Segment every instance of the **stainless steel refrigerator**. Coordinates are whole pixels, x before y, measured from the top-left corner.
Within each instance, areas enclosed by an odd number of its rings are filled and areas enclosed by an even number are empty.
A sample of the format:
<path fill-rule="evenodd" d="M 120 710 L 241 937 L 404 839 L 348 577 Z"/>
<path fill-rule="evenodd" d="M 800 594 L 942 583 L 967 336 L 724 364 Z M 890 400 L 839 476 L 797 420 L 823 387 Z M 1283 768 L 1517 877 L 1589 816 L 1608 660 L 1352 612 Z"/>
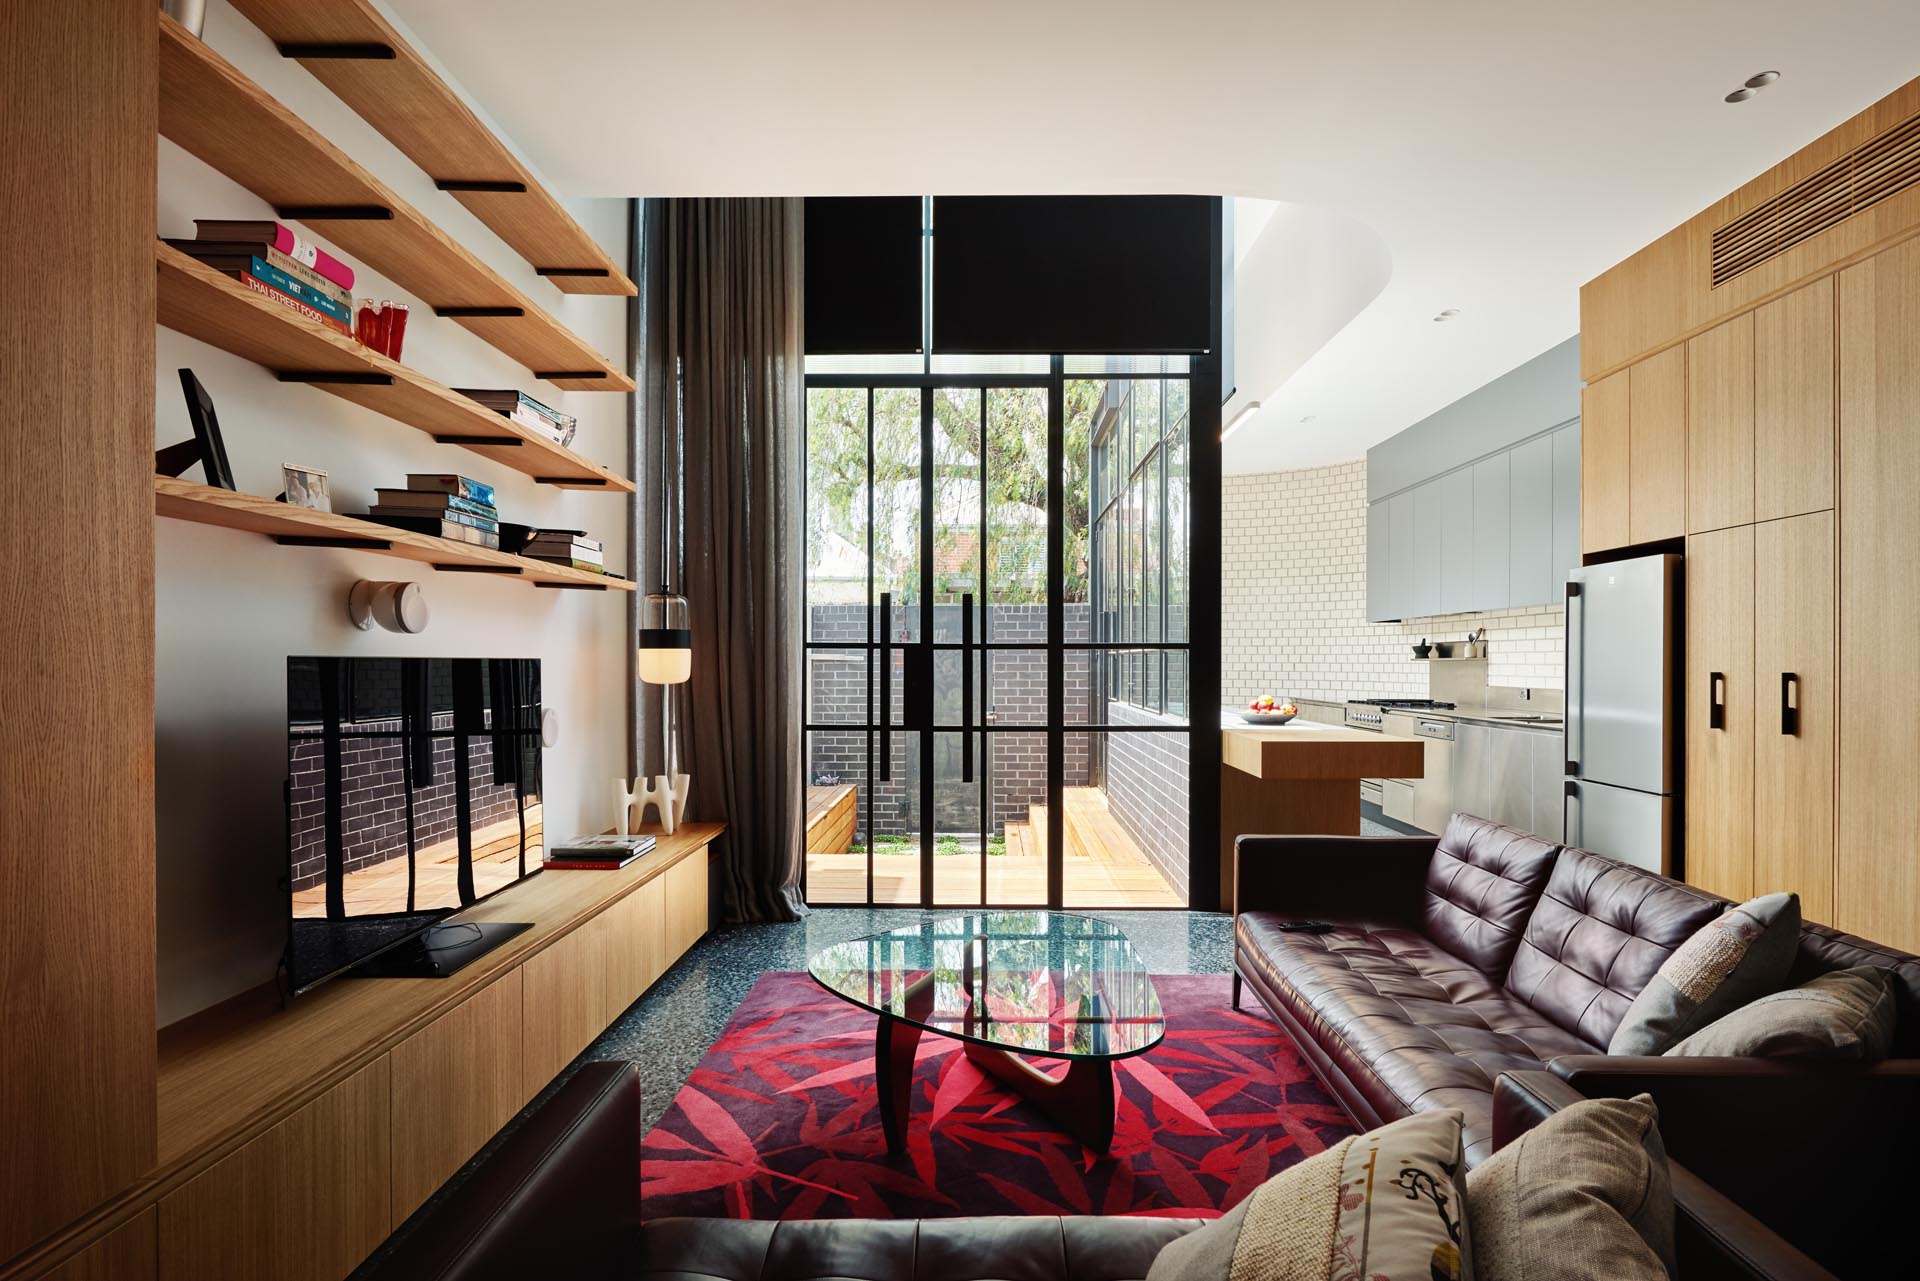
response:
<path fill-rule="evenodd" d="M 1681 851 L 1679 818 L 1683 599 L 1681 593 L 1682 557 L 1657 555 L 1578 568 L 1570 576 L 1566 606 L 1565 842 L 1664 874 L 1675 874 Z"/>

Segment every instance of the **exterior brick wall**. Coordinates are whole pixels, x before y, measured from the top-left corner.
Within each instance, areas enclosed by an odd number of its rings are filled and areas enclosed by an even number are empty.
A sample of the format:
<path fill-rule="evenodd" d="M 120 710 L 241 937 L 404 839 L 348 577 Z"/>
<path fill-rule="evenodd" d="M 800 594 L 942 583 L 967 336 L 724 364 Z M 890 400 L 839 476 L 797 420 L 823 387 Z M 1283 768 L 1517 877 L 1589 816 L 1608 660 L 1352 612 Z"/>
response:
<path fill-rule="evenodd" d="M 1188 747 L 1185 722 L 1117 701 L 1108 705 L 1108 721 L 1117 725 L 1167 726 L 1169 733 L 1118 733 L 1105 736 L 1106 768 L 1103 783 L 1110 811 L 1134 839 L 1138 846 L 1183 896 L 1187 893 L 1189 856 Z"/>
<path fill-rule="evenodd" d="M 1456 640 L 1477 626 L 1487 628 L 1489 685 L 1559 690 L 1564 683 L 1564 609 L 1548 606 L 1378 624 L 1366 619 L 1366 462 L 1359 460 L 1325 467 L 1226 477 L 1223 488 L 1223 613 L 1222 697 L 1232 707 L 1260 694 L 1338 700 L 1359 697 L 1429 697 L 1427 667 L 1412 660 L 1410 646 L 1422 638 Z"/>
<path fill-rule="evenodd" d="M 345 870 L 350 872 L 407 854 L 401 739 L 345 738 L 341 744 L 342 816 L 345 827 Z M 325 868 L 324 744 L 317 734 L 297 736 L 290 749 L 292 888 L 297 891 L 323 883 Z M 454 838 L 457 829 L 453 739 L 435 739 L 431 785 L 414 789 L 415 849 Z M 491 784 L 492 742 L 488 737 L 470 739 L 472 821 L 475 828 L 514 817 L 516 802 L 513 786 Z M 359 733 L 399 732 L 398 719 L 347 723 L 342 727 Z M 451 730 L 451 712 L 434 717 L 435 730 Z"/>

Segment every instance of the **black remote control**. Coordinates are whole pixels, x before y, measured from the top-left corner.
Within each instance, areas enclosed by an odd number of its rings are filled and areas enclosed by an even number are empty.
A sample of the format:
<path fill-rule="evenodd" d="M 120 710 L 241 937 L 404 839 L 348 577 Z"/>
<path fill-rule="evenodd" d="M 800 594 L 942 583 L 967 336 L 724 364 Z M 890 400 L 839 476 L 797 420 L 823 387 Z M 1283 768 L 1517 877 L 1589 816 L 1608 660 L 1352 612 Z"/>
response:
<path fill-rule="evenodd" d="M 1283 931 L 1290 932 L 1325 933 L 1330 932 L 1337 927 L 1331 922 L 1323 920 L 1284 921 L 1276 927 Z"/>

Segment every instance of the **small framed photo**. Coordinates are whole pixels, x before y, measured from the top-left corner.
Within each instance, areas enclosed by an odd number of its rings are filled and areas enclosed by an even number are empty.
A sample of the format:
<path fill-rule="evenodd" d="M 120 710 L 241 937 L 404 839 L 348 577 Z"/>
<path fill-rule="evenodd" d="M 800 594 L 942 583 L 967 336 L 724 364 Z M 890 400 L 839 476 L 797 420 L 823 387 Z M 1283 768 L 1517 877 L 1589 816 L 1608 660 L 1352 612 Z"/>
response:
<path fill-rule="evenodd" d="M 282 464 L 284 498 L 288 504 L 325 512 L 331 512 L 329 477 L 327 471 L 291 464 Z"/>

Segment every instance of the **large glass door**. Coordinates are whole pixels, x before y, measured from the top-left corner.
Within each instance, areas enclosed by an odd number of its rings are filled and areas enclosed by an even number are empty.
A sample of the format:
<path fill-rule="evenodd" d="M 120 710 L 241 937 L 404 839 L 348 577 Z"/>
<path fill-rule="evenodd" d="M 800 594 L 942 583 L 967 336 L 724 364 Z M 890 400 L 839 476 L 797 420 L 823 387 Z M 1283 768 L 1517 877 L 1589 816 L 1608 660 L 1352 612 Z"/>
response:
<path fill-rule="evenodd" d="M 1183 377 L 1074 377 L 1060 357 L 1016 378 L 808 378 L 806 669 L 807 897 L 812 904 L 1165 907 L 1186 905 L 1185 511 Z"/>

